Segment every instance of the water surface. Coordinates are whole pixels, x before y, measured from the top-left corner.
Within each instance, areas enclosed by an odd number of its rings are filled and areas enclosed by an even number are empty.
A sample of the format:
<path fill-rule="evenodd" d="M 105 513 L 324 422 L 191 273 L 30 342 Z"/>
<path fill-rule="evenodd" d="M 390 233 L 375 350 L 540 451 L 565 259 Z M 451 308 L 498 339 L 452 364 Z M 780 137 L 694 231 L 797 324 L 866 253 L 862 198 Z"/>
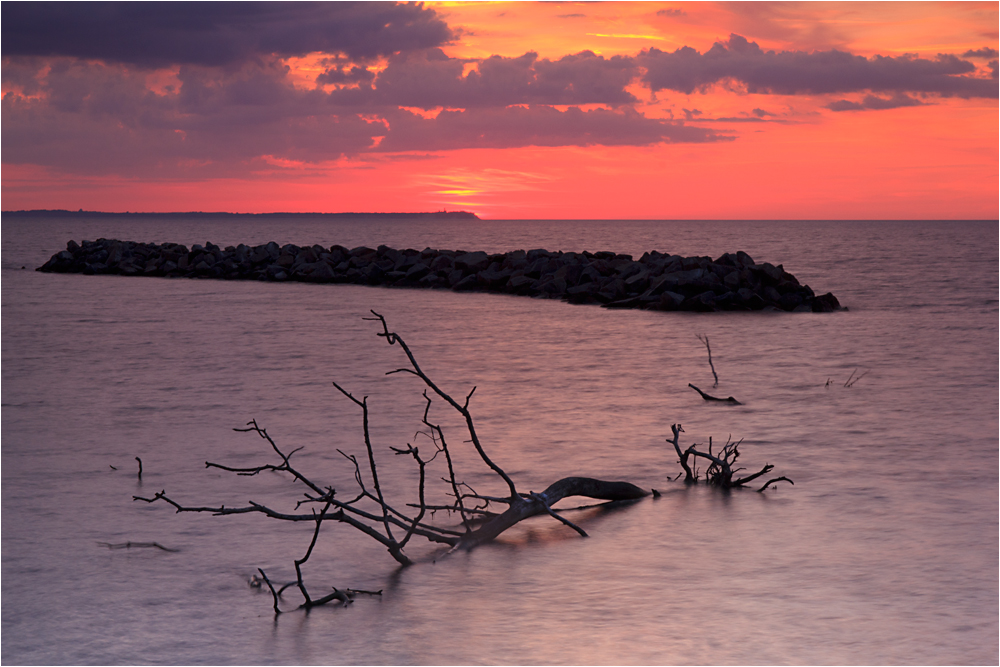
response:
<path fill-rule="evenodd" d="M 12 663 L 541 663 L 996 663 L 998 659 L 997 570 L 998 368 L 997 223 L 913 222 L 287 221 L 16 220 L 5 216 L 2 231 L 2 659 Z M 353 472 L 335 449 L 362 454 L 360 411 L 332 388 L 331 380 L 368 399 L 383 485 L 400 505 L 413 499 L 414 467 L 388 450 L 414 440 L 424 405 L 418 380 L 385 372 L 406 364 L 402 352 L 377 337 L 368 309 L 384 313 L 440 386 L 460 397 L 477 387 L 471 404 L 489 454 L 526 490 L 539 490 L 566 474 L 628 480 L 664 494 L 617 509 L 574 514 L 589 540 L 545 517 L 531 519 L 483 549 L 451 555 L 414 545 L 418 565 L 400 570 L 381 546 L 341 525 L 326 527 L 305 570 L 314 595 L 331 586 L 384 590 L 381 598 L 273 617 L 268 595 L 246 585 L 258 566 L 288 582 L 312 529 L 253 516 L 177 515 L 167 505 L 131 502 L 162 489 L 186 504 L 239 505 L 251 499 L 291 511 L 303 488 L 277 475 L 238 477 L 203 467 L 206 459 L 238 466 L 275 461 L 258 437 L 231 431 L 254 417 L 310 471 L 349 495 Z M 717 255 L 738 250 L 783 266 L 818 293 L 832 291 L 849 310 L 832 314 L 626 312 L 508 296 L 367 287 L 43 274 L 31 271 L 72 240 L 100 237 L 152 242 L 333 244 L 504 251 L 520 248 Z M 666 442 L 672 423 L 683 423 L 685 443 L 741 438 L 747 467 L 769 463 L 796 482 L 765 493 L 720 493 L 671 481 L 680 470 Z M 462 479 L 484 494 L 504 489 L 477 460 L 456 420 L 436 403 L 432 413 L 446 423 Z M 708 334 L 720 383 L 714 393 L 739 397 L 742 407 L 707 404 L 686 385 L 712 386 L 711 371 L 697 334 Z M 97 543 L 156 542 L 179 550 L 109 550 Z M 850 388 L 842 386 L 854 370 L 868 373 Z"/>

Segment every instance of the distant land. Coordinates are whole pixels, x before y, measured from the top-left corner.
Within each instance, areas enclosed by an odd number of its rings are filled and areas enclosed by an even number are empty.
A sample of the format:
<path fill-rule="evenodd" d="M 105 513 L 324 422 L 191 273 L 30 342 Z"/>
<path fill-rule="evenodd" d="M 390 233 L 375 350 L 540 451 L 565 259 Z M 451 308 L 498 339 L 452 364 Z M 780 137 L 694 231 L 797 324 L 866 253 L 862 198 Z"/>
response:
<path fill-rule="evenodd" d="M 126 217 L 155 218 L 176 217 L 187 218 L 302 218 L 361 219 L 438 219 L 461 220 L 478 220 L 476 213 L 463 211 L 413 212 L 390 212 L 386 213 L 374 212 L 310 213 L 282 212 L 256 213 L 207 212 L 117 212 L 85 211 L 81 209 L 76 212 L 62 209 L 44 210 L 28 210 L 2 211 L 3 215 L 32 218 L 57 218 L 76 217 L 117 218 Z"/>

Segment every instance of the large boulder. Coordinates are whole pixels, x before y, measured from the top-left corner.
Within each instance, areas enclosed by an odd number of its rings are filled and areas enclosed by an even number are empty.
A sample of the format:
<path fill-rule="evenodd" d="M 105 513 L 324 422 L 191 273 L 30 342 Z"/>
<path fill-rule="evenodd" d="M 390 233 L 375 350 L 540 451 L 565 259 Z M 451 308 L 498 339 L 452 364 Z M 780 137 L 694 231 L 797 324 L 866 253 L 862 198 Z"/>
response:
<path fill-rule="evenodd" d="M 468 273 L 473 273 L 481 271 L 487 268 L 490 263 L 489 257 L 484 251 L 477 251 L 463 254 L 454 258 L 454 267 Z"/>

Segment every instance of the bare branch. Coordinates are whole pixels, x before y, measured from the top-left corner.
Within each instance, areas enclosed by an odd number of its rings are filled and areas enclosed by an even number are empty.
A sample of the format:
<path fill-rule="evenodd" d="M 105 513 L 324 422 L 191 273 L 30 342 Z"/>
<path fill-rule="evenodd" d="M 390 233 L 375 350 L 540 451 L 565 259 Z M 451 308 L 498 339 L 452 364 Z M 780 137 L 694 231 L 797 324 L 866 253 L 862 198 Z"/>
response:
<path fill-rule="evenodd" d="M 278 599 L 286 588 L 296 585 L 305 600 L 299 607 L 306 609 L 336 601 L 349 605 L 357 594 L 375 595 L 381 592 L 334 588 L 323 597 L 313 598 L 307 589 L 303 570 L 316 546 L 324 520 L 345 524 L 378 541 L 402 566 L 413 563 L 403 550 L 416 537 L 454 548 L 470 548 L 489 541 L 524 519 L 545 514 L 587 537 L 587 530 L 566 518 L 563 513 L 641 499 L 651 493 L 628 482 L 599 480 L 585 477 L 566 477 L 555 482 L 542 492 L 519 493 L 511 477 L 488 456 L 478 436 L 469 407 L 476 388 L 472 387 L 461 404 L 437 386 L 423 371 L 401 336 L 389 330 L 384 317 L 372 311 L 382 330 L 377 335 L 402 348 L 412 366 L 389 372 L 413 374 L 423 380 L 425 405 L 420 427 L 414 434 L 428 439 L 434 450 L 422 454 L 415 444 L 389 448 L 395 455 L 412 458 L 419 469 L 415 501 L 400 507 L 417 509 L 414 516 L 391 506 L 383 492 L 370 429 L 370 413 L 366 395 L 359 399 L 335 382 L 332 386 L 362 410 L 362 431 L 371 479 L 370 487 L 366 482 L 357 455 L 336 449 L 352 465 L 359 493 L 350 500 L 338 499 L 334 487 L 321 485 L 291 465 L 290 458 L 303 448 L 299 447 L 286 454 L 254 419 L 235 431 L 252 432 L 267 441 L 281 462 L 240 468 L 206 461 L 206 466 L 249 477 L 265 472 L 286 473 L 307 487 L 296 502 L 294 512 L 282 512 L 252 500 L 241 506 L 184 506 L 161 491 L 150 497 L 133 496 L 133 500 L 168 503 L 177 512 L 204 512 L 219 516 L 253 513 L 284 521 L 311 521 L 314 525 L 311 538 L 303 556 L 294 560 L 296 579 L 276 590 L 261 568 L 257 587 L 264 581 L 271 592 L 275 614 L 281 613 Z M 442 426 L 429 420 L 434 393 L 463 417 L 471 440 L 480 459 L 506 483 L 508 495 L 501 497 L 482 494 L 456 476 L 456 466 Z M 761 471 L 733 481 L 734 465 L 738 458 L 741 441 L 733 442 L 731 435 L 718 451 L 709 437 L 707 454 L 694 445 L 682 450 L 679 440 L 683 427 L 673 423 L 671 442 L 689 484 L 698 481 L 699 471 L 691 467 L 700 457 L 710 462 L 704 474 L 707 483 L 726 488 L 739 487 L 772 470 L 769 463 Z M 453 504 L 428 504 L 428 473 L 445 483 Z M 436 511 L 456 512 L 462 523 L 460 530 L 433 525 Z M 555 510 L 552 505 L 573 495 L 606 502 Z M 440 475 L 431 465 L 443 452 L 448 474 Z M 155 543 L 126 543 L 122 545 L 101 544 L 113 549 L 146 546 L 165 548 Z M 298 509 L 308 503 L 323 503 L 322 508 L 305 514 Z M 690 385 L 707 399 L 739 403 L 734 399 L 717 399 Z M 490 511 L 493 502 L 507 506 L 501 513 Z M 769 481 L 761 490 L 778 481 L 792 481 L 782 477 Z"/>
<path fill-rule="evenodd" d="M 794 486 L 794 481 L 786 477 L 782 476 L 777 478 L 772 479 L 765 483 L 761 488 L 756 491 L 762 492 L 766 489 L 772 484 L 780 481 L 784 481 L 788 482 Z"/>
<path fill-rule="evenodd" d="M 853 381 L 849 378 L 847 382 L 845 382 L 844 387 L 849 388 L 853 386 L 856 383 L 863 377 L 868 374 L 867 370 L 861 374 L 857 377 L 853 379 Z M 858 371 L 856 368 L 854 372 Z M 853 371 L 852 376 L 853 378 Z"/>
<path fill-rule="evenodd" d="M 704 392 L 697 387 L 690 383 L 687 385 L 698 392 L 705 401 L 713 401 L 729 403 L 735 405 L 743 405 L 732 396 L 724 399 L 712 396 Z"/>
<path fill-rule="evenodd" d="M 708 336 L 700 334 L 696 334 L 697 338 L 705 345 L 708 356 L 708 360 L 714 379 L 713 387 L 718 387 L 718 377 L 716 373 L 712 359 L 711 351 Z"/>
<path fill-rule="evenodd" d="M 129 542 L 131 541 L 123 543 L 115 543 L 97 542 L 98 545 L 107 547 L 107 548 L 112 550 L 138 548 L 156 548 L 168 552 L 177 552 L 180 550 L 168 548 L 156 542 Z"/>
<path fill-rule="evenodd" d="M 685 476 L 685 483 L 689 484 L 696 482 L 697 478 L 692 471 L 688 463 L 690 453 L 686 451 L 682 452 L 679 443 L 679 434 L 684 431 L 681 424 L 672 424 L 671 428 L 673 435 L 673 440 L 667 440 L 672 443 L 679 459 L 679 462 L 683 469 Z"/>
<path fill-rule="evenodd" d="M 276 593 L 274 588 L 272 584 L 265 573 L 261 568 L 257 568 L 263 579 L 263 580 L 267 585 L 272 595 L 273 601 L 273 608 L 276 616 L 282 613 L 278 605 L 278 593 Z"/>
<path fill-rule="evenodd" d="M 467 520 L 462 495 L 459 493 L 458 484 L 456 480 L 452 458 L 442 428 L 437 424 L 429 422 L 429 412 L 432 401 L 425 389 L 423 395 L 426 401 L 426 404 L 422 422 L 431 429 L 432 435 L 436 433 L 437 439 L 440 443 L 440 449 L 444 452 L 448 469 L 449 479 L 456 502 L 457 508 L 461 513 L 462 520 L 467 532 L 472 529 Z"/>
<path fill-rule="evenodd" d="M 504 480 L 508 487 L 512 498 L 518 495 L 516 487 L 511 479 L 504 470 L 495 464 L 485 452 L 475 430 L 472 416 L 468 409 L 469 400 L 476 387 L 467 395 L 465 405 L 461 406 L 449 395 L 439 388 L 422 370 L 405 342 L 398 334 L 389 331 L 385 318 L 373 310 L 371 310 L 376 319 L 368 318 L 363 318 L 372 321 L 378 321 L 382 324 L 383 332 L 377 335 L 385 338 L 390 345 L 399 344 L 405 353 L 413 368 L 414 374 L 420 377 L 430 389 L 449 404 L 464 417 L 473 443 L 481 459 L 497 474 Z"/>
<path fill-rule="evenodd" d="M 582 536 L 586 538 L 590 536 L 581 528 L 572 522 L 554 512 L 545 498 L 541 495 L 530 491 L 529 496 L 538 502 L 541 503 L 547 513 L 566 525 L 572 528 Z"/>
<path fill-rule="evenodd" d="M 326 505 L 323 509 L 317 516 L 314 510 L 315 520 L 316 524 L 311 541 L 305 555 L 300 559 L 294 560 L 297 579 L 297 585 L 305 600 L 304 605 L 307 608 L 314 606 L 302 579 L 301 567 L 309 558 L 316 543 L 322 523 L 322 517 L 330 507 L 330 501 Z"/>

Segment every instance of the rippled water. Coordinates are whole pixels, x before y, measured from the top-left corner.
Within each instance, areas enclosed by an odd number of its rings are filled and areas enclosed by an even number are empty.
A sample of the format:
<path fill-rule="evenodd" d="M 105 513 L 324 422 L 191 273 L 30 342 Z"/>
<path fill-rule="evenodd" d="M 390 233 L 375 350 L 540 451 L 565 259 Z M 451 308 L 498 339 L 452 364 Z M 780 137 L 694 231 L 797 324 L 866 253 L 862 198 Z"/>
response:
<path fill-rule="evenodd" d="M 5 216 L 2 229 L 2 660 L 9 663 L 992 663 L 998 662 L 998 239 L 996 222 L 331 222 L 71 220 L 25 222 Z M 380 546 L 339 524 L 325 529 L 304 572 L 315 594 L 329 586 L 385 590 L 381 598 L 273 617 L 269 595 L 246 585 L 258 566 L 288 582 L 312 529 L 253 516 L 176 515 L 167 505 L 133 503 L 130 497 L 162 490 L 186 504 L 239 505 L 251 499 L 290 511 L 302 490 L 279 476 L 236 477 L 203 467 L 206 459 L 240 466 L 274 461 L 258 437 L 231 431 L 254 417 L 310 471 L 349 493 L 352 473 L 335 448 L 362 454 L 359 411 L 332 388 L 331 380 L 369 399 L 383 483 L 401 504 L 412 498 L 413 466 L 387 449 L 414 441 L 424 403 L 414 377 L 383 374 L 406 362 L 362 317 L 371 309 L 384 313 L 438 383 L 458 397 L 477 387 L 472 403 L 481 439 L 522 490 L 539 490 L 566 474 L 625 479 L 664 493 L 627 506 L 572 515 L 592 536 L 586 540 L 544 516 L 527 521 L 485 548 L 449 555 L 414 545 L 419 564 L 401 570 Z M 283 242 L 504 251 L 514 249 L 657 251 L 715 256 L 742 248 L 758 260 L 781 264 L 818 293 L 832 291 L 849 310 L 832 314 L 684 313 L 624 311 L 497 295 L 361 287 L 43 274 L 32 271 L 71 238 L 219 244 Z M 771 491 L 723 493 L 670 481 L 680 471 L 665 442 L 671 423 L 684 423 L 684 443 L 741 438 L 748 467 L 771 463 L 796 482 Z M 454 419 L 436 404 L 456 450 L 460 477 L 485 494 L 503 490 L 476 459 Z M 709 335 L 722 396 L 735 395 L 744 406 L 708 405 L 686 386 L 713 384 L 699 333 Z M 156 542 L 178 550 L 109 550 L 97 543 Z M 842 386 L 854 370 L 868 373 L 849 389 Z"/>

